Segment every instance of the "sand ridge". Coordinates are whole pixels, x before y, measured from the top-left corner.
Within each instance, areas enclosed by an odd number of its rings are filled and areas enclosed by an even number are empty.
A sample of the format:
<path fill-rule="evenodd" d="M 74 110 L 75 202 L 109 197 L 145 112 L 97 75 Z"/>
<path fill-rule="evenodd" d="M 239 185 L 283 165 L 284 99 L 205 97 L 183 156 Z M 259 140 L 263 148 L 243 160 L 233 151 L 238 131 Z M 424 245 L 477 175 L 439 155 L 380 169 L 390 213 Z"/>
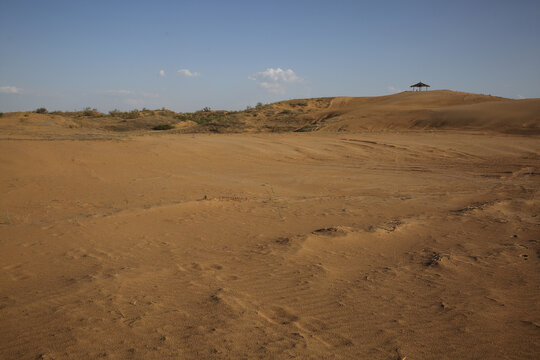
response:
<path fill-rule="evenodd" d="M 451 130 L 530 135 L 540 133 L 540 99 L 513 100 L 494 96 L 442 90 L 423 92 L 404 92 L 385 96 L 369 97 L 343 97 L 288 100 L 254 107 L 240 111 L 210 110 L 191 113 L 176 113 L 167 109 L 124 112 L 114 112 L 108 115 L 92 110 L 73 112 L 54 112 L 43 114 L 21 112 L 4 114 L 0 120 L 0 135 L 4 139 L 60 139 L 77 140 L 120 139 L 127 135 L 146 135 L 156 133 L 155 126 L 165 126 L 165 133 L 226 133 L 341 132 L 354 133 L 363 132 L 428 131 Z"/>

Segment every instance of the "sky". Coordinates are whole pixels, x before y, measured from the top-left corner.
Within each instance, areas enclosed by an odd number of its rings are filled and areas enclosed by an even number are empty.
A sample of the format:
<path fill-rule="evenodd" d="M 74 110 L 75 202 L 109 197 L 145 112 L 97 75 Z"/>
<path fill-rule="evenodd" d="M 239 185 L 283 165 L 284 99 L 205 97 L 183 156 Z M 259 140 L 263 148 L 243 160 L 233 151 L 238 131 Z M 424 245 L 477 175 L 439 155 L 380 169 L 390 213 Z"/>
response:
<path fill-rule="evenodd" d="M 380 96 L 408 90 L 410 85 L 420 81 L 430 84 L 432 89 L 447 89 L 515 98 L 540 98 L 540 0 L 490 0 L 354 1 L 282 0 L 114 1 L 0 0 L 0 112 L 33 110 L 39 107 L 55 110 L 71 111 L 91 107 L 101 111 L 167 108 L 178 112 L 194 111 L 203 108 L 239 110 L 259 102 L 268 103 L 285 99 L 340 96 Z"/>

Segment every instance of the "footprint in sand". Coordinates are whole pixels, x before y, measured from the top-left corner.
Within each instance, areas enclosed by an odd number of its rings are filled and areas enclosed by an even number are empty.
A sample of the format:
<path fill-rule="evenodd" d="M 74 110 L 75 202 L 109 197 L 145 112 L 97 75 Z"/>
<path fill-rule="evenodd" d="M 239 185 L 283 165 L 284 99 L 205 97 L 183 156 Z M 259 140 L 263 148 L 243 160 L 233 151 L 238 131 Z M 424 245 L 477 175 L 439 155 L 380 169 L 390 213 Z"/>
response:
<path fill-rule="evenodd" d="M 200 271 L 213 270 L 222 270 L 223 268 L 224 267 L 218 264 L 213 264 L 209 265 L 209 266 L 197 263 L 192 263 L 191 266 L 192 269 Z M 178 265 L 176 266 L 181 266 L 179 265 Z"/>
<path fill-rule="evenodd" d="M 299 319 L 297 316 L 290 311 L 282 307 L 274 307 L 266 311 L 258 311 L 258 315 L 264 319 L 274 324 L 287 325 Z"/>

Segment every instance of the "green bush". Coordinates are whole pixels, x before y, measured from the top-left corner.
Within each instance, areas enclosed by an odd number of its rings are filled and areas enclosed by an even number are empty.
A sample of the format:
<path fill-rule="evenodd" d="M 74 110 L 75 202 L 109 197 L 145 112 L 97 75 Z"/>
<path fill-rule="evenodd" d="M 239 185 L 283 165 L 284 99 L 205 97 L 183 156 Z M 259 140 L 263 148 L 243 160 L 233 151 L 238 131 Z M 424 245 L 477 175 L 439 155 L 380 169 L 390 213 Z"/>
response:
<path fill-rule="evenodd" d="M 128 112 L 126 112 L 123 115 L 124 120 L 125 119 L 134 119 L 139 117 L 140 115 L 139 111 L 136 109 Z"/>
<path fill-rule="evenodd" d="M 87 107 L 82 111 L 82 115 L 85 116 L 99 116 L 100 114 L 98 110 L 94 108 Z"/>
<path fill-rule="evenodd" d="M 36 108 L 35 113 L 42 114 L 47 114 L 48 112 L 46 108 L 42 107 L 37 109 Z"/>
<path fill-rule="evenodd" d="M 155 126 L 151 129 L 156 130 L 169 130 L 174 128 L 174 126 L 170 124 L 162 124 Z"/>
<path fill-rule="evenodd" d="M 211 123 L 221 123 L 229 121 L 235 119 L 235 115 L 228 112 L 212 112 L 198 111 L 194 113 L 190 113 L 178 114 L 176 118 L 182 121 L 188 121 L 186 120 L 192 121 L 200 125 Z"/>
<path fill-rule="evenodd" d="M 114 110 L 109 111 L 109 115 L 112 116 L 114 116 L 121 117 L 122 111 L 121 113 L 118 109 L 114 109 Z"/>
<path fill-rule="evenodd" d="M 123 119 L 134 119 L 139 117 L 140 116 L 140 112 L 136 109 L 128 112 L 122 112 L 116 109 L 109 111 L 109 115 L 115 117 L 119 117 Z"/>

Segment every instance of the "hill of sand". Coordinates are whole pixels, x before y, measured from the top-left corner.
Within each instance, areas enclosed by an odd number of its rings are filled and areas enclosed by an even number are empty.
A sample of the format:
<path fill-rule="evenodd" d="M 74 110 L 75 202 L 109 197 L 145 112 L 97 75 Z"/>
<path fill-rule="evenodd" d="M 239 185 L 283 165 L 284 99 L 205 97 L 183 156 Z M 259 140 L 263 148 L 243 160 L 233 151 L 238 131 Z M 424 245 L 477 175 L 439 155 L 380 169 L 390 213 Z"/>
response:
<path fill-rule="evenodd" d="M 333 99 L 328 109 L 318 114 L 313 122 L 317 129 L 335 131 L 383 130 L 396 129 L 394 130 L 427 129 L 431 130 L 442 129 L 477 130 L 507 133 L 521 133 L 525 134 L 540 133 L 540 99 L 513 100 L 481 95 L 454 92 L 450 91 L 432 91 L 430 92 L 407 92 L 384 97 L 366 98 L 337 98 Z"/>
<path fill-rule="evenodd" d="M 405 93 L 379 98 L 335 98 L 286 101 L 239 113 L 234 123 L 222 113 L 208 112 L 190 120 L 157 111 L 126 121 L 112 117 L 15 113 L 3 115 L 0 123 L 0 359 L 481 359 L 534 359 L 540 351 L 540 233 L 538 100 L 512 100 L 476 95 L 435 91 L 422 94 Z M 174 130 L 152 133 L 153 116 L 178 125 Z M 230 131 L 234 128 L 247 134 L 181 134 L 185 131 Z M 310 131 L 299 133 L 268 133 L 288 129 Z M 206 115 L 218 120 L 200 121 Z"/>
<path fill-rule="evenodd" d="M 74 112 L 54 112 L 49 114 L 23 113 L 5 113 L 0 122 L 0 132 L 5 136 L 41 136 L 45 138 L 80 138 L 113 137 L 151 132 L 158 125 L 171 125 L 170 133 L 217 133 L 304 132 L 342 132 L 436 130 L 468 130 L 499 133 L 540 134 L 540 99 L 513 100 L 498 97 L 443 90 L 423 92 L 404 92 L 388 96 L 355 98 L 345 97 L 290 100 L 259 106 L 241 111 L 201 111 L 194 113 L 178 113 L 168 110 L 147 110 L 106 115 L 93 110 Z"/>

